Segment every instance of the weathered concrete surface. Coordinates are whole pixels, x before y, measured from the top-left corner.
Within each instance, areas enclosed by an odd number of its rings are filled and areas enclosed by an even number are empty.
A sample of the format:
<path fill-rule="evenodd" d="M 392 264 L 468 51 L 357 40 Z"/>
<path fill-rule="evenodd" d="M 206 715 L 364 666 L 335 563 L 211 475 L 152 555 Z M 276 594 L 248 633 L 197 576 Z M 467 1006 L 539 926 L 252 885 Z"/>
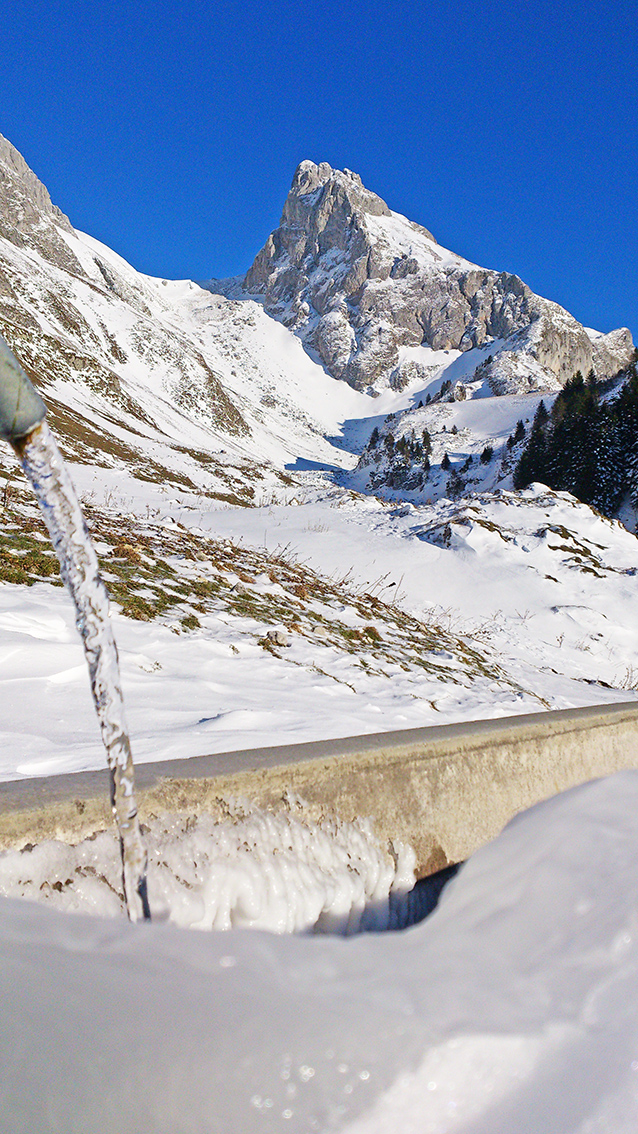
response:
<path fill-rule="evenodd" d="M 315 815 L 335 813 L 345 820 L 369 816 L 379 837 L 410 842 L 416 849 L 420 876 L 462 860 L 496 835 L 511 817 L 532 804 L 579 783 L 622 769 L 638 766 L 638 703 L 631 702 L 327 741 L 213 755 L 186 760 L 140 765 L 136 773 L 141 819 L 169 811 L 209 812 L 223 818 L 229 801 L 244 799 L 264 807 L 278 808 L 287 792 L 300 795 Z M 56 837 L 72 842 L 110 824 L 106 771 L 0 783 L 0 848 Z"/>

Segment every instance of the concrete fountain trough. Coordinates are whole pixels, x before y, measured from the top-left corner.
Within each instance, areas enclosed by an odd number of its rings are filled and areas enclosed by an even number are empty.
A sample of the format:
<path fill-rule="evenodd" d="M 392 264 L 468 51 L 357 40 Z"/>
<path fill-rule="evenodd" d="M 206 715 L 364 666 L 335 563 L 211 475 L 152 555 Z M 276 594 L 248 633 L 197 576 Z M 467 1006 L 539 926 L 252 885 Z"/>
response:
<path fill-rule="evenodd" d="M 378 838 L 411 844 L 416 853 L 419 878 L 461 861 L 495 837 L 515 814 L 542 800 L 578 784 L 620 770 L 638 766 L 638 705 L 637 701 L 291 745 L 208 755 L 189 759 L 138 765 L 135 784 L 142 823 L 165 812 L 209 814 L 222 820 L 237 800 L 276 811 L 291 794 L 304 800 L 310 815 L 333 815 L 347 822 L 368 817 Z M 106 770 L 0 783 L 0 850 L 53 838 L 73 843 L 112 825 Z"/>

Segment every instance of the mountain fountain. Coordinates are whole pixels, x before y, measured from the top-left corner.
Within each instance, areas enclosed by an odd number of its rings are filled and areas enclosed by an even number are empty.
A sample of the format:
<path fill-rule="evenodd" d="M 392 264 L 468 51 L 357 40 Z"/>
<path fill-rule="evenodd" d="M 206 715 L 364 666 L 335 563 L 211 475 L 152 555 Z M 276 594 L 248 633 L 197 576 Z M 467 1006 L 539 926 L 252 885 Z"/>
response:
<path fill-rule="evenodd" d="M 61 574 L 74 602 L 77 628 L 81 636 L 88 665 L 92 692 L 110 773 L 110 797 L 120 842 L 125 900 L 130 920 L 150 919 L 146 877 L 147 857 L 137 816 L 132 753 L 125 717 L 117 651 L 110 619 L 108 595 L 100 574 L 97 559 L 75 490 L 61 454 L 45 419 L 46 407 L 4 340 L 0 336 L 0 435 L 12 445 L 36 496 L 60 564 Z"/>

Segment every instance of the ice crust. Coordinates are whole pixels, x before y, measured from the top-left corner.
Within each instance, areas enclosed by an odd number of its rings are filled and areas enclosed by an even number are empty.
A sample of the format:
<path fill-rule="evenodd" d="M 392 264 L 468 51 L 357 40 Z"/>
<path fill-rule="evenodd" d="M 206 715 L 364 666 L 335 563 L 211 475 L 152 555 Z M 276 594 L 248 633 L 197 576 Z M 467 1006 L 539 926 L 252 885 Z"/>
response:
<path fill-rule="evenodd" d="M 407 845 L 382 846 L 365 820 L 350 824 L 333 818 L 314 823 L 304 812 L 301 802 L 292 802 L 292 811 L 274 813 L 236 806 L 232 818 L 218 824 L 211 816 L 166 815 L 154 821 L 144 835 L 149 858 L 149 891 L 153 918 L 191 928 L 225 930 L 250 927 L 281 933 L 316 931 L 349 933 L 390 928 L 406 920 L 406 896 L 414 885 L 415 854 Z M 51 839 L 25 850 L 5 852 L 0 858 L 0 895 L 32 899 L 62 910 L 112 917 L 124 916 L 119 848 L 114 832 L 104 831 L 74 847 Z"/>

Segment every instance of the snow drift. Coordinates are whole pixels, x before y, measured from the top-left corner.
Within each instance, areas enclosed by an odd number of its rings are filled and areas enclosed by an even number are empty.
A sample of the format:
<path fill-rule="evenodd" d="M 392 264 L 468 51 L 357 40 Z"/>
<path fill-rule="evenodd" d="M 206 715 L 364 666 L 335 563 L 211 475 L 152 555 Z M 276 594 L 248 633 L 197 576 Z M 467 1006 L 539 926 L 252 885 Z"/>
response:
<path fill-rule="evenodd" d="M 15 1134 L 61 1129 L 70 1134 L 165 1134 L 338 1131 L 371 1134 L 397 1130 L 433 1134 L 490 1134 L 513 1129 L 519 1134 L 631 1134 L 638 1124 L 638 885 L 636 881 L 638 772 L 626 772 L 563 794 L 518 817 L 495 842 L 475 855 L 448 887 L 436 912 L 419 926 L 398 934 L 369 935 L 348 939 L 283 937 L 239 930 L 205 936 L 162 925 L 138 926 L 66 915 L 26 902 L 0 901 L 1 980 L 5 1023 L 0 1037 L 2 1128 Z"/>

